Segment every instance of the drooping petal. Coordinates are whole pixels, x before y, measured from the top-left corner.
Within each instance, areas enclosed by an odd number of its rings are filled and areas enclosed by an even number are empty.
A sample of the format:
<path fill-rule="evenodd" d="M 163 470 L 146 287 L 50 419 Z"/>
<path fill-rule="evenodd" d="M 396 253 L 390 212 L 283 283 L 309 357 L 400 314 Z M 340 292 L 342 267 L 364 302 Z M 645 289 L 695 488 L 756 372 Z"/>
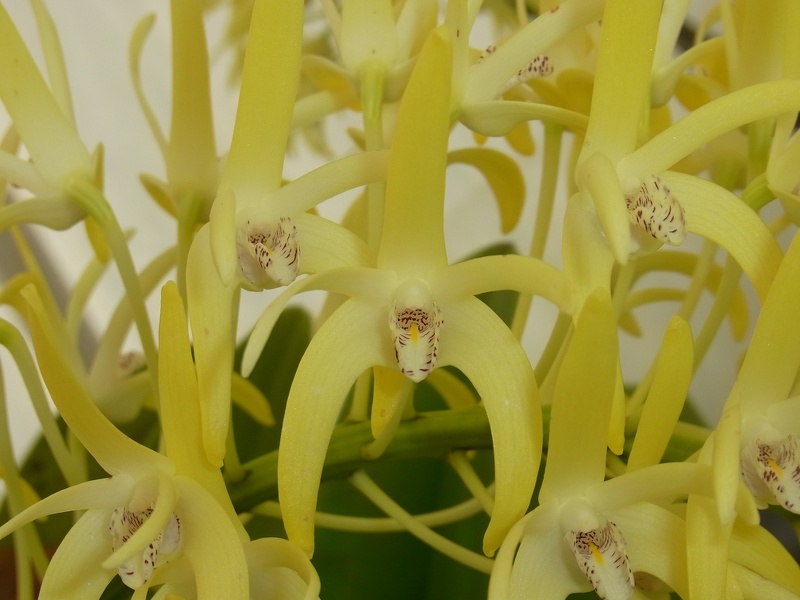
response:
<path fill-rule="evenodd" d="M 723 247 L 734 257 L 755 287 L 762 303 L 780 263 L 782 253 L 777 243 L 757 214 L 732 193 L 706 180 L 675 172 L 665 172 L 660 176 L 678 199 L 685 212 L 687 231 L 702 235 Z"/>
<path fill-rule="evenodd" d="M 787 399 L 800 366 L 800 344 L 796 343 L 800 336 L 800 320 L 797 315 L 797 308 L 800 303 L 800 236 L 796 236 L 782 261 L 767 295 L 753 333 L 750 345 L 737 377 L 737 381 L 741 396 L 743 417 L 762 413 L 769 405 Z"/>
<path fill-rule="evenodd" d="M 222 598 L 233 600 L 247 600 L 249 596 L 249 582 L 246 558 L 241 539 L 225 511 L 209 493 L 206 489 L 189 477 L 178 475 L 174 480 L 181 495 L 175 511 L 181 516 L 182 553 L 188 558 L 194 570 L 198 600 L 211 600 Z"/>
<path fill-rule="evenodd" d="M 588 297 L 580 314 L 558 374 L 551 413 L 548 453 L 543 483 L 539 496 L 541 503 L 581 493 L 587 486 L 604 481 L 606 450 L 615 384 L 618 357 L 616 331 L 610 298 L 601 291 Z"/>
<path fill-rule="evenodd" d="M 637 431 L 627 464 L 627 471 L 631 472 L 644 466 L 659 463 L 685 402 L 692 374 L 694 357 L 691 330 L 687 322 L 676 315 L 669 323 L 657 358 L 654 378 L 637 427 Z"/>
<path fill-rule="evenodd" d="M 746 525 L 735 521 L 729 545 L 731 561 L 753 571 L 761 576 L 782 586 L 795 594 L 800 595 L 800 569 L 796 560 L 779 540 L 763 527 L 757 527 Z"/>
<path fill-rule="evenodd" d="M 497 315 L 477 299 L 470 297 L 458 302 L 452 302 L 442 308 L 445 322 L 442 329 L 439 364 L 453 366 L 461 370 L 478 392 L 486 409 L 492 433 L 495 458 L 495 507 L 484 538 L 484 552 L 489 556 L 497 549 L 511 526 L 522 517 L 529 504 L 538 470 L 542 446 L 542 419 L 537 386 L 529 360 L 514 336 Z"/>
<path fill-rule="evenodd" d="M 167 456 L 173 461 L 177 472 L 191 477 L 206 488 L 217 500 L 221 506 L 229 508 L 230 517 L 238 523 L 218 467 L 208 461 L 203 443 L 201 414 L 197 379 L 188 336 L 188 328 L 183 305 L 175 283 L 169 281 L 162 290 L 161 316 L 159 336 L 159 391 L 161 399 L 160 413 L 163 439 Z"/>
<path fill-rule="evenodd" d="M 441 30 L 435 30 L 429 37 L 421 52 L 401 102 L 392 143 L 392 153 L 386 185 L 385 212 L 378 259 L 379 267 L 396 270 L 402 275 L 414 275 L 446 264 L 447 258 L 443 234 L 445 174 L 450 123 L 450 98 L 452 59 L 449 40 Z"/>
<path fill-rule="evenodd" d="M 402 411 L 404 402 L 408 398 L 410 390 L 410 384 L 407 378 L 396 370 L 384 367 L 375 367 L 373 371 L 373 400 L 371 410 L 371 428 L 373 437 L 378 439 L 389 424 L 394 421 L 398 411 Z"/>
<path fill-rule="evenodd" d="M 510 578 L 508 596 L 508 600 L 527 600 L 534 592 L 537 597 L 550 600 L 561 600 L 573 593 L 591 591 L 591 586 L 579 569 L 558 525 L 558 507 L 552 506 L 537 508 L 527 523 L 514 563 Z"/>
<path fill-rule="evenodd" d="M 373 266 L 375 262 L 374 254 L 364 241 L 345 228 L 331 221 L 318 216 L 307 213 L 302 213 L 293 217 L 298 229 L 297 236 L 298 244 L 302 250 L 301 272 L 306 273 L 314 273 L 333 268 L 349 266 Z"/>
<path fill-rule="evenodd" d="M 320 580 L 313 566 L 304 552 L 295 545 L 285 540 L 278 538 L 261 538 L 245 545 L 245 550 L 251 575 L 251 588 L 255 576 L 266 585 L 270 576 L 278 577 L 280 571 L 287 570 L 301 580 L 304 585 L 297 595 L 275 596 L 279 599 L 290 598 L 296 598 L 304 600 L 310 600 L 318 597 L 320 590 Z M 274 596 L 258 596 L 271 598 Z"/>
<path fill-rule="evenodd" d="M 322 469 L 329 440 L 338 416 L 349 389 L 364 370 L 375 365 L 393 367 L 394 360 L 388 333 L 384 336 L 378 332 L 386 331 L 388 305 L 373 303 L 358 299 L 351 299 L 344 304 L 329 318 L 312 339 L 298 367 L 287 401 L 278 456 L 278 474 L 279 494 L 284 522 L 288 537 L 309 555 L 313 553 L 314 512 Z"/>
<path fill-rule="evenodd" d="M 669 510 L 648 502 L 639 502 L 624 507 L 614 512 L 610 517 L 625 535 L 630 565 L 635 574 L 644 573 L 654 576 L 665 583 L 683 598 L 688 598 L 688 579 L 686 561 L 686 522 Z"/>
<path fill-rule="evenodd" d="M 689 598 L 712 598 L 719 597 L 720 591 L 726 589 L 726 579 L 728 567 L 728 546 L 732 524 L 721 524 L 713 499 L 690 494 L 687 505 L 686 516 L 686 531 Z"/>
<path fill-rule="evenodd" d="M 88 510 L 73 526 L 61 542 L 45 574 L 40 592 L 40 598 L 55 598 L 66 600 L 92 600 L 100 598 L 109 582 L 116 574 L 116 570 L 103 568 L 101 564 L 111 551 L 111 541 L 108 531 L 110 510 Z"/>
<path fill-rule="evenodd" d="M 212 465 L 221 466 L 224 455 L 230 416 L 231 375 L 233 368 L 235 317 L 234 307 L 238 300 L 238 282 L 234 280 L 225 285 L 214 266 L 209 237 L 209 229 L 207 225 L 199 231 L 190 249 L 187 264 L 187 301 L 193 338 L 200 402 L 203 441 L 207 458 Z"/>
<path fill-rule="evenodd" d="M 59 412 L 73 432 L 106 472 L 112 475 L 124 472 L 136 474 L 157 469 L 169 472 L 171 467 L 165 457 L 137 443 L 125 435 L 104 416 L 93 402 L 84 386 L 79 382 L 53 337 L 55 330 L 35 289 L 31 286 L 22 291 L 30 307 L 29 323 L 40 370 Z"/>

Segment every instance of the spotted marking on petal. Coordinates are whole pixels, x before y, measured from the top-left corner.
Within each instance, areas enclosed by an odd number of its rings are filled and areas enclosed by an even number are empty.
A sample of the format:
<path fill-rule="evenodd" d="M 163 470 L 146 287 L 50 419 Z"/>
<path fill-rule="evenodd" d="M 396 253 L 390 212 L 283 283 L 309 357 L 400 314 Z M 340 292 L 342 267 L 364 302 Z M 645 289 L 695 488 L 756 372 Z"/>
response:
<path fill-rule="evenodd" d="M 585 531 L 572 530 L 567 533 L 566 540 L 580 568 L 599 596 L 605 600 L 628 600 L 631 596 L 635 583 L 634 578 L 625 549 L 626 543 L 624 537 L 618 527 L 612 521 L 606 521 L 605 525 L 593 530 Z"/>
<path fill-rule="evenodd" d="M 677 199 L 659 177 L 652 175 L 645 179 L 634 192 L 627 194 L 625 199 L 631 222 L 635 224 L 656 240 L 673 245 L 681 245 L 687 234 L 685 215 L 682 207 Z"/>
<path fill-rule="evenodd" d="M 434 368 L 438 357 L 439 335 L 443 322 L 440 309 L 433 301 L 429 307 L 418 307 L 402 306 L 399 302 L 395 302 L 390 315 L 390 327 L 395 353 L 395 357 L 401 372 L 414 382 L 422 381 Z"/>
<path fill-rule="evenodd" d="M 150 542 L 140 555 L 135 557 L 119 566 L 118 573 L 124 584 L 133 590 L 137 589 L 149 581 L 155 568 L 159 565 L 159 553 L 166 555 L 174 553 L 178 549 L 180 542 L 181 528 L 179 516 L 173 513 L 164 529 L 155 539 Z M 143 510 L 133 511 L 126 508 L 118 508 L 113 511 L 109 525 L 109 530 L 112 540 L 112 551 L 116 551 L 126 543 L 130 538 L 153 513 L 154 508 L 152 504 Z"/>
<path fill-rule="evenodd" d="M 800 514 L 800 464 L 798 460 L 798 436 L 790 435 L 777 441 L 769 442 L 758 439 L 742 448 L 741 472 L 744 482 L 756 498 L 769 504 L 779 504 L 789 511 Z"/>
<path fill-rule="evenodd" d="M 299 273 L 300 249 L 297 240 L 297 229 L 290 217 L 281 217 L 276 221 L 262 223 L 246 222 L 244 232 L 240 233 L 237 243 L 240 267 L 243 275 L 251 283 L 258 286 L 266 286 L 265 276 L 281 285 L 287 285 L 293 282 Z"/>

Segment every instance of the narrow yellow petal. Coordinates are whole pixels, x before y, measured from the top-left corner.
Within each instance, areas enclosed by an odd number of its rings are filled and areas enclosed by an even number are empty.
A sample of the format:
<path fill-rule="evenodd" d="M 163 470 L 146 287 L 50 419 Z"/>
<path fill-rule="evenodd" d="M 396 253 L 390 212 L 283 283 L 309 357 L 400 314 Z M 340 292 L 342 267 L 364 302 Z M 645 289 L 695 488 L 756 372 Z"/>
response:
<path fill-rule="evenodd" d="M 452 62 L 450 41 L 440 29 L 431 34 L 421 52 L 402 99 L 392 142 L 392 153 L 386 185 L 385 211 L 378 263 L 383 268 L 393 269 L 405 275 L 410 275 L 446 264 L 447 258 L 443 235 L 445 174 L 450 123 L 450 97 Z"/>
<path fill-rule="evenodd" d="M 675 172 L 666 172 L 661 175 L 685 210 L 687 229 L 691 232 L 700 234 L 724 247 L 739 264 L 754 286 L 762 303 L 783 257 L 780 248 L 766 226 L 757 214 L 732 193 L 710 182 L 696 177 Z"/>
<path fill-rule="evenodd" d="M 440 345 L 439 366 L 451 365 L 461 370 L 474 386 L 485 406 L 492 434 L 495 457 L 495 507 L 484 538 L 483 549 L 488 556 L 494 553 L 513 524 L 523 516 L 531 499 L 541 457 L 543 429 L 538 390 L 530 362 L 515 337 L 500 319 L 485 305 L 474 297 L 442 305 L 443 324 Z"/>
<path fill-rule="evenodd" d="M 559 369 L 551 413 L 548 453 L 543 483 L 539 497 L 542 503 L 582 493 L 586 487 L 602 481 L 605 473 L 606 451 L 616 376 L 618 354 L 615 322 L 609 297 L 601 291 L 590 295 L 577 319 L 574 332 L 568 343 L 567 350 Z"/>
<path fill-rule="evenodd" d="M 724 599 L 723 592 L 726 588 L 726 580 L 728 565 L 728 546 L 732 524 L 724 525 L 720 522 L 714 501 L 710 498 L 690 494 L 687 506 L 686 517 L 687 553 L 689 593 L 689 598 Z"/>
<path fill-rule="evenodd" d="M 257 202 L 266 193 L 280 187 L 284 158 L 299 81 L 304 3 L 298 0 L 257 0 L 254 4 L 242 76 L 242 84 L 231 146 L 219 189 L 232 189 L 240 206 Z"/>
<path fill-rule="evenodd" d="M 184 554 L 191 564 L 194 572 L 198 599 L 224 598 L 232 600 L 249 600 L 249 581 L 246 558 L 241 538 L 223 509 L 206 489 L 189 477 L 177 476 L 175 482 L 180 494 L 176 510 L 181 517 L 181 541 Z"/>
<path fill-rule="evenodd" d="M 235 281 L 226 285 L 218 276 L 217 270 L 213 268 L 213 261 L 207 228 L 203 228 L 196 237 L 190 249 L 187 264 L 187 301 L 193 338 L 199 391 L 204 444 L 207 458 L 212 465 L 221 466 L 225 451 L 225 441 L 228 434 L 230 415 L 231 376 L 233 365 L 236 307 L 240 289 Z"/>
<path fill-rule="evenodd" d="M 298 367 L 287 401 L 278 459 L 278 473 L 279 495 L 285 528 L 289 539 L 311 556 L 314 546 L 314 514 L 322 469 L 329 440 L 348 391 L 360 374 L 368 368 L 376 365 L 394 367 L 394 358 L 388 333 L 388 305 L 370 303 L 357 299 L 351 299 L 340 307 L 325 323 L 312 339 Z M 380 335 L 380 331 L 387 331 L 385 336 Z"/>
<path fill-rule="evenodd" d="M 116 570 L 105 569 L 101 567 L 102 560 L 111 552 L 111 543 L 107 533 L 111 510 L 90 510 L 84 514 L 70 530 L 61 542 L 46 572 L 40 592 L 40 598 L 57 598 L 65 600 L 92 600 L 100 598 L 107 585 L 116 574 Z"/>
<path fill-rule="evenodd" d="M 371 425 L 373 437 L 377 440 L 388 424 L 392 422 L 398 410 L 403 411 L 403 401 L 407 396 L 409 380 L 395 368 L 389 368 L 377 366 L 374 370 L 374 383 L 373 400 L 371 412 Z"/>
<path fill-rule="evenodd" d="M 260 390 L 247 379 L 243 377 L 238 373 L 234 372 L 232 378 L 232 389 L 231 391 L 232 401 L 248 414 L 250 417 L 263 426 L 269 427 L 275 425 L 275 420 L 268 400 Z"/>
<path fill-rule="evenodd" d="M 685 402 L 693 370 L 693 343 L 691 331 L 688 323 L 679 317 L 674 316 L 667 327 L 656 362 L 655 376 L 638 424 L 637 431 L 627 464 L 627 471 L 630 472 L 645 466 L 659 463 Z"/>
<path fill-rule="evenodd" d="M 730 560 L 753 571 L 763 577 L 776 583 L 789 590 L 794 594 L 800 595 L 800 568 L 795 559 L 777 538 L 763 527 L 746 525 L 737 521 L 734 525 L 730 542 Z"/>
<path fill-rule="evenodd" d="M 159 468 L 169 470 L 167 459 L 130 439 L 119 430 L 101 413 L 75 375 L 53 338 L 54 329 L 34 288 L 30 287 L 22 292 L 30 306 L 29 323 L 39 366 L 42 376 L 59 411 L 71 430 L 102 467 L 111 475 L 122 472 L 135 473 Z"/>
<path fill-rule="evenodd" d="M 211 191 L 216 180 L 217 163 L 210 93 L 208 53 L 200 0 L 171 0 L 172 44 L 172 106 L 170 139 L 165 154 L 168 180 L 178 195 L 192 190 Z"/>
<path fill-rule="evenodd" d="M 771 404 L 785 400 L 789 395 L 800 365 L 800 320 L 797 316 L 797 309 L 800 304 L 800 236 L 796 235 L 780 265 L 764 302 L 746 355 L 741 367 L 737 381 L 742 400 L 743 417 L 760 413 Z"/>

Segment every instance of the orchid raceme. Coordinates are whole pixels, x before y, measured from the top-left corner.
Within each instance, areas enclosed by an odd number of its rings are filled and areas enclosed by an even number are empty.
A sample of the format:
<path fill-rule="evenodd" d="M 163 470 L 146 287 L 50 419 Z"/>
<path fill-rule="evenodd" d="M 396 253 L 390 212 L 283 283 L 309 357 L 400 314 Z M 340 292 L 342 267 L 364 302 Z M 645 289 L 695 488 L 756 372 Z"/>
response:
<path fill-rule="evenodd" d="M 800 597 L 800 420 L 800 236 L 800 5 L 794 0 L 230 0 L 182 0 L 104 8 L 103 3 L 0 0 L 0 502 L 0 589 L 15 598 L 152 599 L 552 598 L 769 600 Z M 42 432 L 27 450 L 20 421 L 33 412 Z"/>

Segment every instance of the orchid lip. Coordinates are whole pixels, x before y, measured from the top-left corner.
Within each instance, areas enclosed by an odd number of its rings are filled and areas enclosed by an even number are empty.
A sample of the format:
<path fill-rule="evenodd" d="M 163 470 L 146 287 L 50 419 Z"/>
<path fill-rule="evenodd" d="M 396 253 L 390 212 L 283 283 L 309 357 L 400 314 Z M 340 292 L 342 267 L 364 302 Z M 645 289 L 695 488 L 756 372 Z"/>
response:
<path fill-rule="evenodd" d="M 687 232 L 686 220 L 684 212 L 678 200 L 667 185 L 657 175 L 650 175 L 642 180 L 636 189 L 626 194 L 625 199 L 631 222 L 648 235 L 658 241 L 672 245 L 680 245 L 685 239 Z"/>
<path fill-rule="evenodd" d="M 431 298 L 427 285 L 420 281 L 413 280 L 402 283 L 399 288 L 390 313 L 389 324 L 396 360 L 401 372 L 414 382 L 422 381 L 435 367 L 439 352 L 439 337 L 443 321 L 440 308 Z"/>
<path fill-rule="evenodd" d="M 263 287 L 269 285 L 270 280 L 280 285 L 288 285 L 293 282 L 299 273 L 300 259 L 300 249 L 297 238 L 297 229 L 292 219 L 286 215 L 273 221 L 259 222 L 247 220 L 238 235 L 237 248 L 241 272 L 245 279 L 254 285 Z"/>

